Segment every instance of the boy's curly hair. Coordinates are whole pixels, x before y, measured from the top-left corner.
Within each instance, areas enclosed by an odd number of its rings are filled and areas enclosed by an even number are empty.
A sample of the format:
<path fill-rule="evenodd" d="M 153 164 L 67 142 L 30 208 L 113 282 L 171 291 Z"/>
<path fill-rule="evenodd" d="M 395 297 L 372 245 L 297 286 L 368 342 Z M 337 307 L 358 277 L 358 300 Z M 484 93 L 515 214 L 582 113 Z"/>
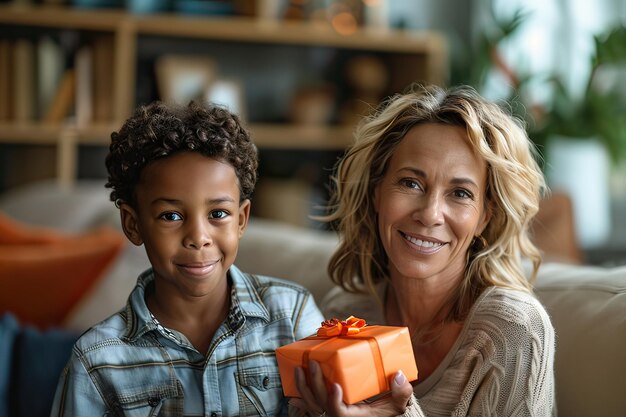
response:
<path fill-rule="evenodd" d="M 224 108 L 207 103 L 193 101 L 187 106 L 180 106 L 157 102 L 137 108 L 133 115 L 126 121 L 119 131 L 111 133 L 111 142 L 105 162 L 109 176 L 105 187 L 112 189 L 110 196 L 111 202 L 120 200 L 135 206 L 135 188 L 140 178 L 143 168 L 153 161 L 184 151 L 198 152 L 208 157 L 230 164 L 235 170 L 239 183 L 241 202 L 251 197 L 257 179 L 258 157 L 256 147 L 251 140 L 249 132 L 243 127 L 239 118 Z"/>

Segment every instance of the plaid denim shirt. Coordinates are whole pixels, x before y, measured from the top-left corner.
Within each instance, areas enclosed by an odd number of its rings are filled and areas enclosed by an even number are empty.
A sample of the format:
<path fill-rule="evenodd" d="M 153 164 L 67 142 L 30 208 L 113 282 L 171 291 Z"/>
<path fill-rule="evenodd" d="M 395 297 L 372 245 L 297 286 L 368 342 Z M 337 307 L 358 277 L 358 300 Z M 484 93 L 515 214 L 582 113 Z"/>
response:
<path fill-rule="evenodd" d="M 314 333 L 323 319 L 310 293 L 300 285 L 279 279 L 247 274 L 232 266 L 229 271 L 229 278 L 232 285 L 230 312 L 214 336 L 206 356 L 197 351 L 180 332 L 163 328 L 150 313 L 144 299 L 145 289 L 154 278 L 151 268 L 141 274 L 125 308 L 87 331 L 77 341 L 67 365 L 61 376 L 55 397 L 51 416 L 267 416 L 287 414 L 286 400 L 283 396 L 274 349 Z"/>

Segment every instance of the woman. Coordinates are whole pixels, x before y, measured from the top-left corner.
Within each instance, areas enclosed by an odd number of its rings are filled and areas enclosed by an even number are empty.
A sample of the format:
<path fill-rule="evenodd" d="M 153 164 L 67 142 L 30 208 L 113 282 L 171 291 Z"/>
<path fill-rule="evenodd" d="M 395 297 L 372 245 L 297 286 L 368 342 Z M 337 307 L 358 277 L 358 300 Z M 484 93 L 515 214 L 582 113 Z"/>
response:
<path fill-rule="evenodd" d="M 327 392 L 316 364 L 312 364 L 311 386 L 307 385 L 303 372 L 297 372 L 297 386 L 303 398 L 292 403 L 314 415 L 382 415 L 399 414 L 433 416 L 499 415 L 506 416 L 554 415 L 554 332 L 547 313 L 531 292 L 541 255 L 528 236 L 528 226 L 538 209 L 539 198 L 546 185 L 535 159 L 532 144 L 518 122 L 495 104 L 486 101 L 468 86 L 449 89 L 416 86 L 408 93 L 392 97 L 375 114 L 361 122 L 356 131 L 356 141 L 338 165 L 330 214 L 324 219 L 334 224 L 340 235 L 340 245 L 329 264 L 330 277 L 341 286 L 324 301 L 327 317 L 353 315 L 365 318 L 369 323 L 409 327 L 420 378 L 413 385 L 413 395 L 407 403 L 401 383 L 393 386 L 392 395 L 387 401 L 349 406 L 341 403 L 341 389 L 334 386 Z M 532 262 L 531 280 L 527 279 L 521 263 L 525 257 Z"/>

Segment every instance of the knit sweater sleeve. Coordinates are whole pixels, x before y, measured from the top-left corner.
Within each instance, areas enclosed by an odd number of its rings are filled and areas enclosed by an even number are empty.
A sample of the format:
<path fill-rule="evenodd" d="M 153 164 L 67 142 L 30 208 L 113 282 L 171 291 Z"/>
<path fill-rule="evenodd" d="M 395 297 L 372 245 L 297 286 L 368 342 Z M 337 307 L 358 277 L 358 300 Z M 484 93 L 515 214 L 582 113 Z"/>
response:
<path fill-rule="evenodd" d="M 512 416 L 548 416 L 553 414 L 554 402 L 554 376 L 553 372 L 554 352 L 554 331 L 546 312 L 537 299 L 523 292 L 501 289 L 493 290 L 491 297 L 486 298 L 476 312 L 474 326 L 476 336 L 467 348 L 467 358 L 474 358 L 475 367 L 461 398 L 466 401 L 471 399 L 467 415 L 487 415 L 494 414 Z"/>

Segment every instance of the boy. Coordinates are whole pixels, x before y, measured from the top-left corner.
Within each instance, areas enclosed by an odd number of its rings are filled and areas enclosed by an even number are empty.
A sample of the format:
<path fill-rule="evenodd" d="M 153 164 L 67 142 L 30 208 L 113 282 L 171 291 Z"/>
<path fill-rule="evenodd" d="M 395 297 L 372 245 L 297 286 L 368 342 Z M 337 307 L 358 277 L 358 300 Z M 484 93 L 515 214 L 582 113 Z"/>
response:
<path fill-rule="evenodd" d="M 183 108 L 155 103 L 138 109 L 118 132 L 114 132 L 106 162 L 109 175 L 107 187 L 112 188 L 111 199 L 119 207 L 123 231 L 132 244 L 144 246 L 152 267 L 140 275 L 124 309 L 88 330 L 77 342 L 57 389 L 51 416 L 157 416 L 226 416 L 275 415 L 287 411 L 273 349 L 314 333 L 323 318 L 307 290 L 293 283 L 243 273 L 233 265 L 238 247 L 250 216 L 250 198 L 256 181 L 257 151 L 238 118 L 222 108 L 195 103 Z"/>

